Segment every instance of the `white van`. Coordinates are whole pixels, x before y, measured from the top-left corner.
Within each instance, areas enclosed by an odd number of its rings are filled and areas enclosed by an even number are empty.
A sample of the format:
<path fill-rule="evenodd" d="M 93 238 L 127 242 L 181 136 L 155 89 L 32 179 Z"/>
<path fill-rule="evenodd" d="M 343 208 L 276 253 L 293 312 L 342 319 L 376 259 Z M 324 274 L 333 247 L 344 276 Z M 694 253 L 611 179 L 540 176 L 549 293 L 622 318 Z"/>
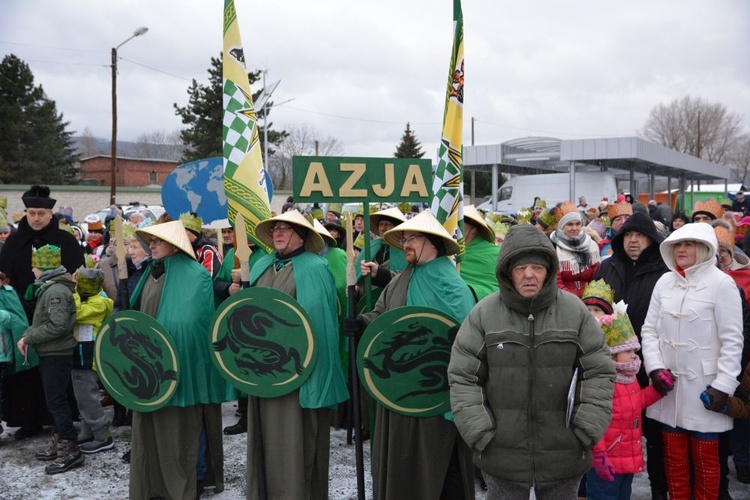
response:
<path fill-rule="evenodd" d="M 585 196 L 589 206 L 596 207 L 605 196 L 610 200 L 615 200 L 617 193 L 617 184 L 614 176 L 608 172 L 581 172 L 575 174 L 575 194 L 572 200 L 570 194 L 570 177 L 568 173 L 517 176 L 510 179 L 503 184 L 498 191 L 498 201 L 495 213 L 512 214 L 517 214 L 520 209 L 532 207 L 535 197 L 539 197 L 544 200 L 550 208 L 559 202 L 569 200 L 578 205 L 578 196 Z M 476 207 L 486 212 L 492 212 L 492 198 Z"/>

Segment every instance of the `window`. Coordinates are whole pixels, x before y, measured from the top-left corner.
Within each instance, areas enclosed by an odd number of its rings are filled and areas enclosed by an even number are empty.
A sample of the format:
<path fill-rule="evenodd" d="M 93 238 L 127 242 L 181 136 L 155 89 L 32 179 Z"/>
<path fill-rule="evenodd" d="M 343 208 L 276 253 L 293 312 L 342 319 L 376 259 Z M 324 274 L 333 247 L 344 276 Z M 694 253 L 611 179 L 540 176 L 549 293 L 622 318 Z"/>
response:
<path fill-rule="evenodd" d="M 498 201 L 510 200 L 512 196 L 512 192 L 513 188 L 512 186 L 507 186 L 509 187 L 502 187 L 499 191 Z"/>
<path fill-rule="evenodd" d="M 157 177 L 157 173 L 155 170 L 151 170 L 153 171 L 149 172 L 149 181 L 151 184 L 155 184 L 158 182 Z"/>

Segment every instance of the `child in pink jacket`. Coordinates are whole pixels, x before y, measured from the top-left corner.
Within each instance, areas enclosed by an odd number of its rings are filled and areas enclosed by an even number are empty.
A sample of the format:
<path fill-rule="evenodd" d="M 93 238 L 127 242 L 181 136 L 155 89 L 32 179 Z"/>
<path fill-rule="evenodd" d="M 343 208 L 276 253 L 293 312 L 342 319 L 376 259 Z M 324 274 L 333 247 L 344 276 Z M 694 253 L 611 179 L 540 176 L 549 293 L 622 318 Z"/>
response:
<path fill-rule="evenodd" d="M 652 385 L 642 390 L 636 378 L 642 362 L 636 353 L 641 347 L 628 317 L 623 311 L 613 311 L 607 301 L 612 295 L 592 291 L 588 286 L 584 296 L 584 301 L 597 319 L 605 335 L 617 373 L 613 399 L 613 416 L 605 435 L 594 448 L 593 453 L 594 457 L 592 467 L 587 476 L 587 499 L 630 499 L 632 483 L 635 474 L 645 470 L 642 448 L 642 413 L 644 409 L 657 401 L 662 397 Z M 664 371 L 664 382 L 671 388 L 674 384 L 674 380 L 670 372 Z M 596 301 L 592 300 L 592 295 L 598 296 Z M 596 282 L 590 284 L 597 288 Z"/>

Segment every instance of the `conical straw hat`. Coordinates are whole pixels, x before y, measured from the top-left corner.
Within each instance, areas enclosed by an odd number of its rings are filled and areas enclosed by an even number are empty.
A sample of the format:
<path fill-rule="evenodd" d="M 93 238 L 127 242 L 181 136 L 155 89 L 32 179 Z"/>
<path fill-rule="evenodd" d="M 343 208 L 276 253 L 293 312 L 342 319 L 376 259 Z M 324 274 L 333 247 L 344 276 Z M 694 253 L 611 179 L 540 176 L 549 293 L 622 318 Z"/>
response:
<path fill-rule="evenodd" d="M 262 221 L 256 225 L 255 232 L 256 237 L 270 248 L 274 248 L 271 230 L 276 222 L 286 222 L 292 225 L 298 226 L 308 231 L 304 244 L 306 249 L 311 252 L 317 254 L 321 252 L 325 246 L 322 236 L 313 227 L 298 210 L 289 210 L 289 211 L 266 220 Z"/>
<path fill-rule="evenodd" d="M 313 226 L 316 232 L 323 237 L 324 241 L 327 240 L 330 247 L 337 247 L 337 241 L 323 225 L 315 218 L 313 218 Z"/>
<path fill-rule="evenodd" d="M 136 229 L 136 235 L 147 247 L 152 238 L 156 237 L 173 245 L 196 261 L 195 253 L 189 240 L 184 225 L 178 220 L 157 224 L 153 224 L 141 229 Z"/>
<path fill-rule="evenodd" d="M 464 208 L 464 219 L 469 219 L 474 225 L 478 226 L 480 236 L 484 239 L 492 243 L 495 243 L 495 235 L 494 231 L 487 223 L 482 216 L 480 212 L 476 209 L 474 205 L 466 205 Z"/>
<path fill-rule="evenodd" d="M 446 251 L 446 255 L 452 255 L 458 253 L 460 249 L 458 244 L 434 216 L 428 210 L 424 210 L 417 215 L 403 223 L 388 231 L 384 234 L 383 238 L 389 245 L 404 250 L 400 242 L 403 236 L 403 231 L 411 231 L 438 236 L 444 240 Z"/>
<path fill-rule="evenodd" d="M 371 231 L 377 233 L 377 227 L 381 219 L 385 217 L 393 220 L 395 225 L 406 222 L 406 218 L 400 210 L 396 207 L 390 208 L 378 211 L 370 215 L 370 223 Z"/>

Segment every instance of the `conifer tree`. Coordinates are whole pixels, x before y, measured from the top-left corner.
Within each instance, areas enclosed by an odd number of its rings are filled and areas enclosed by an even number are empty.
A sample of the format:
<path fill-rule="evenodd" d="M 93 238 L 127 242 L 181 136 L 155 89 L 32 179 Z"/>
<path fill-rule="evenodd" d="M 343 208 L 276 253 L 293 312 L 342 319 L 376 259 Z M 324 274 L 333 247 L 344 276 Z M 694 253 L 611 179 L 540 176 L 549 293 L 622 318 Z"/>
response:
<path fill-rule="evenodd" d="M 421 149 L 421 144 L 417 139 L 410 127 L 410 123 L 407 122 L 406 128 L 400 142 L 394 155 L 395 158 L 421 158 L 425 154 Z"/>
<path fill-rule="evenodd" d="M 33 183 L 44 184 L 61 184 L 65 182 L 73 182 L 76 175 L 75 164 L 77 158 L 72 138 L 73 132 L 66 130 L 70 123 L 63 121 L 63 113 L 58 113 L 55 102 L 47 97 L 41 85 L 35 87 L 33 74 L 28 65 L 15 55 L 11 54 L 5 56 L 0 64 L 0 183 L 25 184 Z"/>

